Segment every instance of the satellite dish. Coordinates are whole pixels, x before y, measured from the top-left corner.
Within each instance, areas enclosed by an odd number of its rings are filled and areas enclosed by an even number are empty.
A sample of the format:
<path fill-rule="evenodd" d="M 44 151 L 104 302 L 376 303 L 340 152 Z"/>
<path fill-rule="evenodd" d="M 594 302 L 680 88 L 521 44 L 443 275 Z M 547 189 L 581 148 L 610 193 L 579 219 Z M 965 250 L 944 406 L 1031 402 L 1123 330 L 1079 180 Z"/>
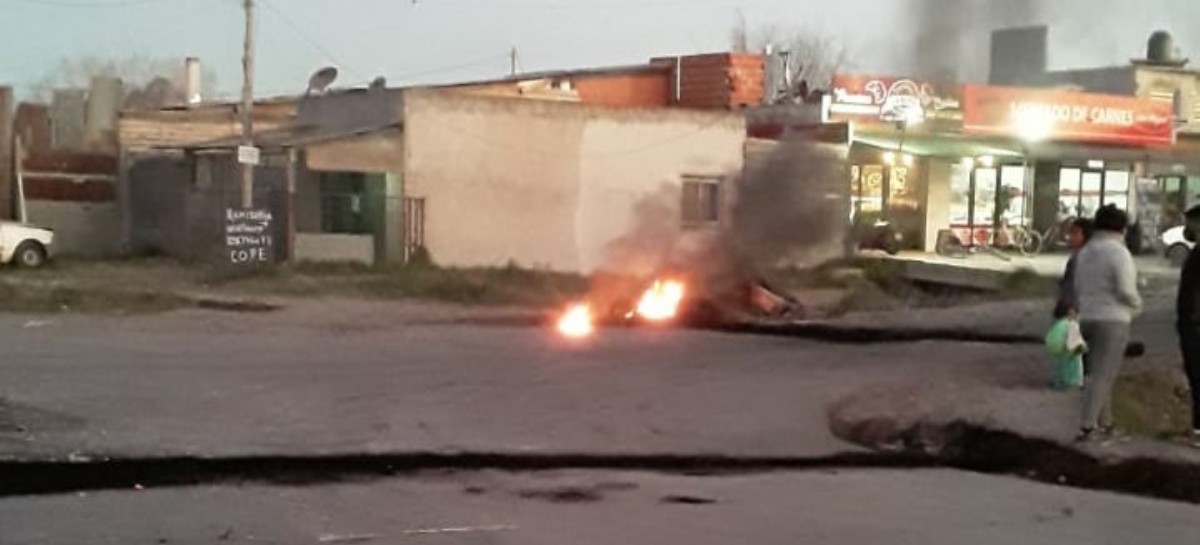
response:
<path fill-rule="evenodd" d="M 369 89 L 372 91 L 381 91 L 385 90 L 387 86 L 387 82 L 385 77 L 381 76 L 374 79 L 370 84 Z"/>
<path fill-rule="evenodd" d="M 334 67 L 325 67 L 314 73 L 310 78 L 308 88 L 306 94 L 320 94 L 325 92 L 328 88 L 336 79 L 338 75 L 338 70 Z"/>

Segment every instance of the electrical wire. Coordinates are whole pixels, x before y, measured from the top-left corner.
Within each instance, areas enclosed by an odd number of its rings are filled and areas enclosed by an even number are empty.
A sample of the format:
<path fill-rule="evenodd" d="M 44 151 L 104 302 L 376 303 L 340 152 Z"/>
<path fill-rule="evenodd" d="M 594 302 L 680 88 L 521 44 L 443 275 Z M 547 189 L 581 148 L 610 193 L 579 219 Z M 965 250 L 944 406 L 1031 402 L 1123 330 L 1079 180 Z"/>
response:
<path fill-rule="evenodd" d="M 508 59 L 508 54 L 498 54 L 468 62 L 406 73 L 396 76 L 397 80 L 402 81 L 418 77 L 448 73 L 470 68 L 487 65 L 503 59 Z"/>
<path fill-rule="evenodd" d="M 292 19 L 281 9 L 272 2 L 267 0 L 258 0 L 262 5 L 275 14 L 278 19 L 293 30 L 296 34 L 329 60 L 356 77 L 360 78 L 364 76 L 353 68 L 354 67 L 344 62 L 338 56 L 334 54 L 318 40 Z"/>

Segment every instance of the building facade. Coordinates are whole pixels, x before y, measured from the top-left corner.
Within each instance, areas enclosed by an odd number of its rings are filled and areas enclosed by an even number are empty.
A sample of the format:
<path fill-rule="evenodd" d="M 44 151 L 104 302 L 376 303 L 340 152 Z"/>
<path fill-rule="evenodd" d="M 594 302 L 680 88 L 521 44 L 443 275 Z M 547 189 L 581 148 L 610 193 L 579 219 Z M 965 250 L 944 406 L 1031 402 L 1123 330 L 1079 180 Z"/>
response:
<path fill-rule="evenodd" d="M 569 272 L 589 272 L 615 264 L 613 251 L 640 227 L 642 209 L 656 210 L 655 220 L 678 232 L 719 221 L 715 204 L 742 167 L 747 130 L 740 114 L 670 108 L 632 109 L 488 96 L 445 90 L 360 90 L 308 97 L 297 106 L 295 121 L 256 134 L 255 142 L 268 157 L 283 158 L 257 167 L 255 205 L 270 210 L 284 232 L 275 232 L 284 258 L 402 263 L 421 250 L 439 265 L 458 267 L 517 265 Z M 147 147 L 130 164 L 131 235 L 137 246 L 158 245 L 164 252 L 194 258 L 219 257 L 221 212 L 237 205 L 238 181 L 231 158 L 237 137 L 187 144 L 172 141 Z M 155 130 L 139 116 L 139 134 L 177 134 L 166 120 Z"/>

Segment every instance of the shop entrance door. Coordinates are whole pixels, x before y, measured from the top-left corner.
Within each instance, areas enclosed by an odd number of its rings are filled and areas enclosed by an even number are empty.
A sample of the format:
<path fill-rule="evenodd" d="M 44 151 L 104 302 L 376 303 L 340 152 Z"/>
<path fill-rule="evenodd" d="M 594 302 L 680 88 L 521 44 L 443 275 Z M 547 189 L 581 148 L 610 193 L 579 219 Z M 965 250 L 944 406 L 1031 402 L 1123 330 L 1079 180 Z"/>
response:
<path fill-rule="evenodd" d="M 852 183 L 851 192 L 851 220 L 854 225 L 858 225 L 866 218 L 878 218 L 882 213 L 884 205 L 883 176 L 884 170 L 882 165 L 852 165 L 851 170 Z"/>
<path fill-rule="evenodd" d="M 999 174 L 998 170 L 994 168 L 976 168 L 971 178 L 971 197 L 969 225 L 970 231 L 969 244 L 973 246 L 990 244 L 993 227 L 993 223 Z"/>
<path fill-rule="evenodd" d="M 974 168 L 970 176 L 968 195 L 967 222 L 959 235 L 962 240 L 972 246 L 995 244 L 994 235 L 998 220 L 1009 226 L 1028 225 L 1028 192 L 1026 186 L 1026 167 L 1017 165 L 1010 165 L 997 168 L 989 167 Z"/>
<path fill-rule="evenodd" d="M 1130 172 L 1122 170 L 1112 170 L 1064 168 L 1060 170 L 1059 216 L 1061 221 L 1072 217 L 1092 218 L 1100 207 L 1111 204 L 1123 210 L 1129 210 Z"/>

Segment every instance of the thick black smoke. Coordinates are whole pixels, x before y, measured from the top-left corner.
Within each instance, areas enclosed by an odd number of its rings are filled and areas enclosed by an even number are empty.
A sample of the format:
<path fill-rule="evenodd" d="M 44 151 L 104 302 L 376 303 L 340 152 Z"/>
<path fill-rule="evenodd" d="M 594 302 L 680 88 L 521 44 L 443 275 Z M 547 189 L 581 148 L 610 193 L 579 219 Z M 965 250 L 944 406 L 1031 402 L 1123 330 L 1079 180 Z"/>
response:
<path fill-rule="evenodd" d="M 1044 23 L 1044 18 L 1039 0 L 912 0 L 912 26 L 915 31 L 913 51 L 918 76 L 936 81 L 976 81 L 985 79 L 987 75 L 991 32 L 998 29 Z"/>

